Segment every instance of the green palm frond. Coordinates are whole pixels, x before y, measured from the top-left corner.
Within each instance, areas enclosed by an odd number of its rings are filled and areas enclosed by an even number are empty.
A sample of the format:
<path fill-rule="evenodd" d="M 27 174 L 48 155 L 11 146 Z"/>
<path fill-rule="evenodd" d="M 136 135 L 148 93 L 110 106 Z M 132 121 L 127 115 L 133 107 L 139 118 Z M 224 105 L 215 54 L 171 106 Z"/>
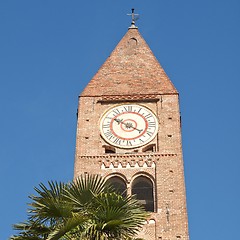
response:
<path fill-rule="evenodd" d="M 43 238 L 39 238 L 35 236 L 29 236 L 17 235 L 19 236 L 13 235 L 15 236 L 10 237 L 10 240 L 43 240 Z"/>
<path fill-rule="evenodd" d="M 65 236 L 66 233 L 72 232 L 72 236 L 73 234 L 75 229 L 75 232 L 77 227 L 79 231 L 80 229 L 79 225 L 80 226 L 84 224 L 84 222 L 86 222 L 88 218 L 80 213 L 76 213 L 78 214 L 73 214 L 73 216 L 65 221 L 65 222 L 54 229 L 48 236 L 47 240 L 57 240 L 64 236 Z"/>
<path fill-rule="evenodd" d="M 46 237 L 51 231 L 52 230 L 48 227 L 44 225 L 34 221 L 30 220 L 30 221 L 13 225 L 13 229 L 20 231 L 21 231 L 19 235 L 17 236 L 13 236 L 9 239 L 14 240 L 39 240 L 46 239 Z"/>
<path fill-rule="evenodd" d="M 39 188 L 34 188 L 36 192 L 37 192 L 39 196 L 31 195 L 30 197 L 33 201 L 30 205 L 29 203 L 30 209 L 29 208 L 30 219 L 37 221 L 35 220 L 37 220 L 41 222 L 46 222 L 47 221 L 54 222 L 65 217 L 70 217 L 71 215 L 72 208 L 72 204 L 68 201 L 67 200 L 63 193 L 68 187 L 69 189 L 69 184 L 60 183 L 54 182 L 48 182 L 49 186 L 49 190 L 44 184 L 40 183 Z"/>
<path fill-rule="evenodd" d="M 97 195 L 92 203 L 94 207 L 90 209 L 91 213 L 92 227 L 91 225 L 86 233 L 89 237 L 96 236 L 100 234 L 105 235 L 109 238 L 118 239 L 124 238 L 126 236 L 133 236 L 139 231 L 139 227 L 141 227 L 145 220 L 147 215 L 146 213 L 139 204 L 136 200 L 129 196 L 128 197 L 124 197 L 114 192 L 110 193 L 101 193 Z"/>
<path fill-rule="evenodd" d="M 49 181 L 47 186 L 41 183 L 35 190 L 37 194 L 29 196 L 32 202 L 28 211 L 28 221 L 14 225 L 14 229 L 20 233 L 11 237 L 10 240 L 101 240 L 133 240 L 148 215 L 137 200 L 130 196 L 125 197 L 113 191 L 113 188 L 107 184 L 105 179 L 98 175 L 85 175 L 80 177 L 71 183 L 67 184 Z"/>
<path fill-rule="evenodd" d="M 105 179 L 98 175 L 81 175 L 81 176 L 71 183 L 69 188 L 65 190 L 66 194 L 64 195 L 79 207 L 81 208 L 82 207 L 90 204 L 95 195 L 97 195 L 108 190 Z"/>

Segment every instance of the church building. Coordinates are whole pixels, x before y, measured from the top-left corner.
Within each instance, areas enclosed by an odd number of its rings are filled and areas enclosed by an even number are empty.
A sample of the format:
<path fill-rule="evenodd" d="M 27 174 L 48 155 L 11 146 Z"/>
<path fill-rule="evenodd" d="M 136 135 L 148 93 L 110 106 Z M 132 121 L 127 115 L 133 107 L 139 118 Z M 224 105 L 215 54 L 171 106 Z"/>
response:
<path fill-rule="evenodd" d="M 150 215 L 139 236 L 146 240 L 188 240 L 188 226 L 182 150 L 181 129 L 181 118 L 179 108 L 179 94 L 162 67 L 139 32 L 134 20 L 134 12 L 132 12 L 132 23 L 129 29 L 104 63 L 82 92 L 79 98 L 76 143 L 76 151 L 74 171 L 75 178 L 83 174 L 99 174 L 108 179 L 114 187 L 124 194 L 135 194 L 137 198 L 143 205 Z"/>

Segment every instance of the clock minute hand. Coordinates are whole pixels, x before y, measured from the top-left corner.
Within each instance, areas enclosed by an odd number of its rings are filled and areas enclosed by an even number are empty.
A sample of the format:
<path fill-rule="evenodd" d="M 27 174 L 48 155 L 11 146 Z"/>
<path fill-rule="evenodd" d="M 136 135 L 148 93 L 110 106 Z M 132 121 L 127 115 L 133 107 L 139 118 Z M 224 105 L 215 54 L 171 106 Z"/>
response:
<path fill-rule="evenodd" d="M 131 128 L 138 131 L 140 134 L 143 130 L 142 128 L 141 130 L 136 128 L 137 127 L 134 127 L 132 123 L 127 123 L 125 125 L 127 128 Z M 124 123 L 123 122 L 123 124 L 124 124 Z"/>
<path fill-rule="evenodd" d="M 141 130 L 136 128 L 132 126 L 133 129 L 138 131 L 140 134 L 143 130 L 142 128 Z"/>

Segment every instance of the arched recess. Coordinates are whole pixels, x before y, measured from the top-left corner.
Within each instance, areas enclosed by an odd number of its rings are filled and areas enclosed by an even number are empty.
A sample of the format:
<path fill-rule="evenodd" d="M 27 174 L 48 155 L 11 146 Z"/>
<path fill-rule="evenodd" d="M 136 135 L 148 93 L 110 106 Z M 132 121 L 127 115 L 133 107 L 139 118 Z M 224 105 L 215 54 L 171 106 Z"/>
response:
<path fill-rule="evenodd" d="M 154 144 L 150 144 L 146 146 L 142 149 L 142 152 L 156 152 L 156 145 Z"/>
<path fill-rule="evenodd" d="M 105 153 L 109 154 L 113 154 L 116 153 L 116 149 L 114 147 L 106 145 L 103 146 Z"/>
<path fill-rule="evenodd" d="M 132 195 L 136 195 L 136 197 L 139 201 L 144 207 L 146 211 L 153 212 L 154 212 L 154 188 L 152 180 L 149 177 L 141 175 L 141 176 L 136 177 L 133 181 L 131 187 L 131 191 Z"/>
<path fill-rule="evenodd" d="M 128 195 L 127 194 L 127 187 L 126 183 L 124 179 L 118 176 L 113 176 L 107 179 L 107 183 L 110 183 L 113 187 L 116 192 L 124 196 Z"/>
<path fill-rule="evenodd" d="M 137 46 L 138 42 L 136 38 L 130 38 L 128 42 L 128 46 L 133 48 Z"/>

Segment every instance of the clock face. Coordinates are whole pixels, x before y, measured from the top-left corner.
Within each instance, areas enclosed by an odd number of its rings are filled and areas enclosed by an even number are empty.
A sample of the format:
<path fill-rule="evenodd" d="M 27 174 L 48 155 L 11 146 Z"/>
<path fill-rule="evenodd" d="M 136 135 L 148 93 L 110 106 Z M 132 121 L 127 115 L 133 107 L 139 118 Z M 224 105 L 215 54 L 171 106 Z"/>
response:
<path fill-rule="evenodd" d="M 102 136 L 108 143 L 117 147 L 126 148 L 132 148 L 139 147 L 146 144 L 152 140 L 156 136 L 158 129 L 158 122 L 156 116 L 152 112 L 152 111 L 145 107 L 140 105 L 128 104 L 123 105 L 119 105 L 109 109 L 102 117 L 100 123 L 100 130 Z"/>

